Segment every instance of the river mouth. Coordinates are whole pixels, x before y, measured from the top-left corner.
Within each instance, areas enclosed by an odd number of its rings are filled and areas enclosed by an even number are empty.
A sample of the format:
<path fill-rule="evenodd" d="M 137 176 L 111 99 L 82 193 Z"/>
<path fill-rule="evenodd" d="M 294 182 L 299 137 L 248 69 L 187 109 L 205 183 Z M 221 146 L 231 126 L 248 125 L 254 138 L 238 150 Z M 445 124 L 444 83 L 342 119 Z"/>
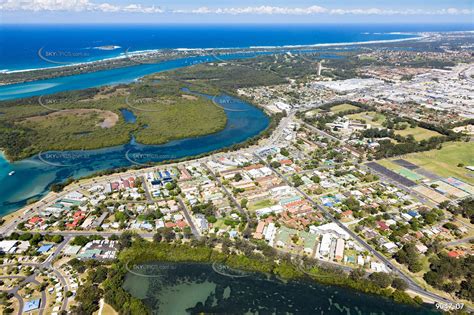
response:
<path fill-rule="evenodd" d="M 438 314 L 434 311 L 429 309 L 398 304 L 385 298 L 364 294 L 345 288 L 323 285 L 308 281 L 282 281 L 274 277 L 259 273 L 239 272 L 204 263 L 168 263 L 155 262 L 134 266 L 126 276 L 123 287 L 133 296 L 142 300 L 150 310 L 152 314 L 195 314 L 199 313 L 254 314 L 395 314 Z"/>

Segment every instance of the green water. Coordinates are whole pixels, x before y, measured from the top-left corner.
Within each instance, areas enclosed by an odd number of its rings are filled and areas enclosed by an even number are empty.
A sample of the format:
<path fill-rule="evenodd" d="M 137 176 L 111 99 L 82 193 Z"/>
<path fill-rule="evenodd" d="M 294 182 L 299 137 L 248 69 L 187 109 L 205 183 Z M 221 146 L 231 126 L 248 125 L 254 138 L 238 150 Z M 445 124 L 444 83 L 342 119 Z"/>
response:
<path fill-rule="evenodd" d="M 370 314 L 437 314 L 434 310 L 422 307 L 414 307 L 398 304 L 390 300 L 380 297 L 361 293 L 340 287 L 321 285 L 313 282 L 297 281 L 284 282 L 278 279 L 266 275 L 251 273 L 233 273 L 234 277 L 224 275 L 228 270 L 216 272 L 212 265 L 191 263 L 154 263 L 136 267 L 127 276 L 123 287 L 134 296 L 141 299 L 154 314 L 163 314 L 170 315 L 206 313 L 219 314 Z"/>

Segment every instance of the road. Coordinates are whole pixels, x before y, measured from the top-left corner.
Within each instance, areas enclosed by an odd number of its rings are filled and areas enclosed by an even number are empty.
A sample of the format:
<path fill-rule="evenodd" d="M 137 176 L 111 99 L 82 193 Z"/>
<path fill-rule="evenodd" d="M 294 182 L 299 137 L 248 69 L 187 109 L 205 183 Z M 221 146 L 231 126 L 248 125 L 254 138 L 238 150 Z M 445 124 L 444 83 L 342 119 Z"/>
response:
<path fill-rule="evenodd" d="M 464 243 L 468 243 L 473 240 L 474 240 L 474 236 L 470 236 L 472 237 L 467 237 L 462 239 L 456 240 L 449 242 L 443 244 L 445 247 L 459 245 Z"/>
<path fill-rule="evenodd" d="M 205 164 L 207 163 L 203 163 L 204 168 L 211 174 L 218 183 L 220 187 L 224 190 L 225 193 L 234 204 L 237 208 L 243 217 L 245 217 L 248 223 L 249 217 L 249 216 L 247 212 L 245 211 L 234 197 L 223 184 L 216 174 Z"/>
<path fill-rule="evenodd" d="M 190 226 L 192 232 L 197 239 L 200 239 L 201 237 L 201 236 L 198 229 L 195 226 L 191 216 L 185 203 L 180 196 L 179 198 L 178 196 L 178 200 L 183 210 L 184 215 L 187 221 Z"/>
<path fill-rule="evenodd" d="M 426 296 L 436 301 L 447 303 L 453 303 L 452 301 L 424 289 L 408 276 L 406 275 L 384 256 L 375 250 L 364 240 L 334 217 L 333 215 L 322 206 L 314 201 L 312 198 L 303 191 L 297 187 L 294 187 L 292 183 L 282 174 L 263 159 L 256 154 L 254 154 L 260 161 L 266 165 L 289 186 L 293 187 L 310 202 L 310 203 L 324 214 L 326 218 L 337 224 L 340 228 L 347 232 L 351 237 L 362 245 L 365 249 L 382 262 L 394 273 L 401 278 L 408 284 L 410 289 L 417 294 L 422 296 Z"/>
<path fill-rule="evenodd" d="M 154 204 L 154 201 L 149 190 L 147 182 L 144 176 L 140 176 L 141 182 L 142 180 L 142 185 L 144 189 L 148 204 Z"/>

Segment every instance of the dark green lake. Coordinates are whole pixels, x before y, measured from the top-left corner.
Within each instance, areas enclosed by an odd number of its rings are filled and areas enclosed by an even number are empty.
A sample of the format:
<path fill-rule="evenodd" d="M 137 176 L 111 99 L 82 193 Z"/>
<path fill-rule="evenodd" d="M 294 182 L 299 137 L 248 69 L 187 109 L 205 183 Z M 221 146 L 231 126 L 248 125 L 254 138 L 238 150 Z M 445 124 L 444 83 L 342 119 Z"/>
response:
<path fill-rule="evenodd" d="M 219 269 L 208 264 L 186 263 L 154 263 L 135 267 L 127 274 L 124 288 L 134 296 L 144 301 L 153 314 L 163 314 L 170 315 L 203 313 L 208 314 L 398 314 L 438 314 L 434 310 L 422 307 L 414 307 L 398 304 L 388 299 L 371 295 L 363 294 L 356 291 L 340 287 L 323 285 L 307 281 L 294 281 L 284 282 L 274 277 L 255 273 L 238 273 L 223 269 Z"/>

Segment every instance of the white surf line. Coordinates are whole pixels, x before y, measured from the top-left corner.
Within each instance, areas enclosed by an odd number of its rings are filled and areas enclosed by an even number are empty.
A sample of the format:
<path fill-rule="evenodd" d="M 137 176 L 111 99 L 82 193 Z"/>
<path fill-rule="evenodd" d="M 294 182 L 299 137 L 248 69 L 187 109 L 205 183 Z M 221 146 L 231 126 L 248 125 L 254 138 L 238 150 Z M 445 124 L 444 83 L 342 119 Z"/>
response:
<path fill-rule="evenodd" d="M 180 51 L 196 51 L 219 50 L 267 49 L 283 49 L 292 48 L 315 47 L 349 46 L 369 44 L 377 44 L 397 42 L 413 40 L 419 40 L 428 37 L 433 34 L 437 34 L 441 32 L 427 32 L 423 33 L 419 33 L 417 37 L 404 38 L 400 39 L 364 41 L 354 42 L 324 43 L 300 45 L 263 46 L 236 47 L 222 48 L 178 48 L 168 49 L 162 48 L 158 49 L 142 50 L 133 52 L 122 53 L 118 56 L 105 58 L 97 60 L 89 61 L 85 62 L 71 63 L 67 65 L 48 67 L 33 68 L 27 69 L 11 70 L 5 69 L 1 72 L 5 74 L 27 72 L 41 70 L 45 70 L 59 68 L 63 68 L 99 63 L 105 61 L 123 59 L 127 59 L 130 55 L 145 56 L 148 54 L 169 50 Z M 457 31 L 462 33 L 471 31 Z M 455 33 L 453 32 L 447 32 L 443 34 Z"/>

